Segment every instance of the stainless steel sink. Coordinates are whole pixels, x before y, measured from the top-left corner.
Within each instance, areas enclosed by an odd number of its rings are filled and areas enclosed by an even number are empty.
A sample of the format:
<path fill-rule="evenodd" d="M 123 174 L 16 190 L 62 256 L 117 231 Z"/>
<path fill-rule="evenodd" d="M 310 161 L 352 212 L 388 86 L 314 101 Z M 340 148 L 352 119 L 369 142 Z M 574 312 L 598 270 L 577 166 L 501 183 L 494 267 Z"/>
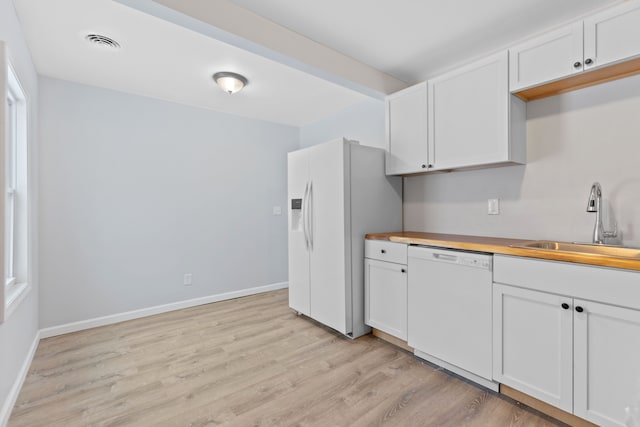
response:
<path fill-rule="evenodd" d="M 545 250 L 566 252 L 592 254 L 627 258 L 640 260 L 640 248 L 630 248 L 618 246 L 614 246 L 591 244 L 572 243 L 541 240 L 542 241 L 533 241 L 511 246 L 520 248 Z"/>

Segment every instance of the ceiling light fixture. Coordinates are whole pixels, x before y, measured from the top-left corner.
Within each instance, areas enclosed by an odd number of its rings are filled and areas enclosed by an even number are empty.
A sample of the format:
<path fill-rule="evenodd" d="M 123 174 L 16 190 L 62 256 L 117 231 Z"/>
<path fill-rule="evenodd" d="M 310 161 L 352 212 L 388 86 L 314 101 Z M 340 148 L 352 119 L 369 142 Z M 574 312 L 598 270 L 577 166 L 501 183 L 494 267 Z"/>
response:
<path fill-rule="evenodd" d="M 248 80 L 243 76 L 239 74 L 231 72 L 218 72 L 213 75 L 213 78 L 221 89 L 226 92 L 230 94 L 236 93 L 242 90 L 244 86 L 248 85 Z"/>

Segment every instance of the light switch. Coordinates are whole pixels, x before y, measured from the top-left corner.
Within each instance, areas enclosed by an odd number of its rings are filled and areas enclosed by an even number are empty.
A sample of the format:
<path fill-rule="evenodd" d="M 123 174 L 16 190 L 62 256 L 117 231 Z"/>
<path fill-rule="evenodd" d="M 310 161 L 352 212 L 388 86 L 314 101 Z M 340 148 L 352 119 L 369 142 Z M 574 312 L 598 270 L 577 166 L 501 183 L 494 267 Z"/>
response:
<path fill-rule="evenodd" d="M 273 209 L 273 215 L 280 215 L 282 214 L 282 210 L 280 206 L 274 206 Z"/>
<path fill-rule="evenodd" d="M 499 215 L 500 212 L 499 199 L 488 199 L 488 214 L 491 215 Z"/>

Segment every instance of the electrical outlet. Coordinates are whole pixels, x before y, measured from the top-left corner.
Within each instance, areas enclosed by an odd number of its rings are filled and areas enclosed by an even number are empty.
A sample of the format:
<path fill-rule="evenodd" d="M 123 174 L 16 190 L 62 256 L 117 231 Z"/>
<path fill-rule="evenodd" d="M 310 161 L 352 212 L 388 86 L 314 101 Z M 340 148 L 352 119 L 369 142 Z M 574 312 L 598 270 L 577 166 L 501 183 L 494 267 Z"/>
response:
<path fill-rule="evenodd" d="M 184 286 L 191 286 L 192 284 L 192 274 L 190 273 L 186 273 L 185 275 L 184 273 L 184 278 L 183 282 Z"/>
<path fill-rule="evenodd" d="M 499 215 L 500 212 L 499 199 L 495 198 L 497 199 L 488 199 L 488 212 L 487 210 L 488 215 Z"/>

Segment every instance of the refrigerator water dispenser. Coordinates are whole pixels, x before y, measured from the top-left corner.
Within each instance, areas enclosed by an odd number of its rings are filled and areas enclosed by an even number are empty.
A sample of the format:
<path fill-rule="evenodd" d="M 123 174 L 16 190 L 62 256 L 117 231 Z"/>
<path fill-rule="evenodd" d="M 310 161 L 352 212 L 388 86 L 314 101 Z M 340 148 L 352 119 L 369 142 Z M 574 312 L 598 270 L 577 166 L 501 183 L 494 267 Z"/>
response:
<path fill-rule="evenodd" d="M 291 231 L 302 231 L 302 198 L 296 199 L 291 199 Z"/>

